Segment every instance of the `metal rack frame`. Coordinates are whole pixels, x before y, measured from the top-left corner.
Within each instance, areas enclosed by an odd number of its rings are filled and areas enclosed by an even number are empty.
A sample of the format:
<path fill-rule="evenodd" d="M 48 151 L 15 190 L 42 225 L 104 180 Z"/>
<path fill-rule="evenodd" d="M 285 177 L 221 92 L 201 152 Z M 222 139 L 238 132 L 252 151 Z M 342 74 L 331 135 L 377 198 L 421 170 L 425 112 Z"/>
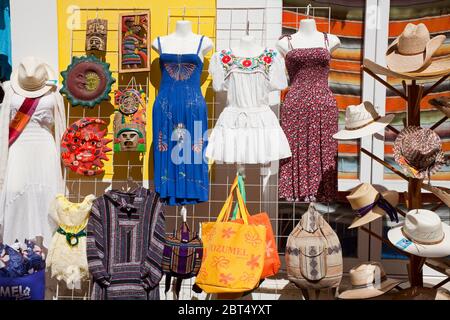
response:
<path fill-rule="evenodd" d="M 65 195 L 68 199 L 78 203 L 83 200 L 81 199 L 91 193 L 98 196 L 112 187 L 112 183 L 125 183 L 127 180 L 108 179 L 96 177 L 81 177 L 69 172 L 65 167 L 63 176 L 66 188 Z M 91 109 L 87 109 L 81 106 L 73 107 L 67 101 L 66 110 L 66 120 L 68 125 L 81 118 L 88 116 L 93 116 L 105 120 L 111 120 L 111 115 L 102 114 L 101 104 Z M 110 8 L 85 7 L 81 8 L 75 8 L 74 11 L 78 11 L 80 15 L 84 15 L 83 19 L 96 18 L 100 18 L 108 12 L 137 12 L 150 9 L 148 8 Z M 84 290 L 71 289 L 64 290 L 58 281 L 56 285 L 56 293 L 52 299 L 79 299 L 83 300 L 90 299 L 91 285 L 91 280 L 87 280 L 87 284 L 82 282 L 81 287 L 88 286 L 87 294 Z M 74 50 L 75 44 L 82 41 L 84 47 L 86 29 L 84 27 L 76 29 L 75 21 L 72 21 L 72 27 L 70 31 L 70 61 L 75 56 L 87 54 L 84 50 Z M 139 168 L 143 173 L 144 164 L 143 159 L 141 164 L 132 164 L 128 158 L 127 164 L 118 163 L 114 163 L 114 153 L 112 152 L 108 153 L 113 169 L 127 167 L 127 175 L 129 177 L 133 168 Z M 119 28 L 119 20 L 115 22 L 108 21 L 108 27 L 112 26 L 112 28 L 108 28 L 108 32 L 117 32 L 117 41 L 120 37 Z M 149 83 L 150 79 L 149 74 L 145 77 L 145 84 L 140 84 L 146 93 L 146 109 L 149 102 Z M 117 80 L 112 88 L 127 88 L 127 84 L 119 84 L 119 70 L 110 70 Z M 107 50 L 106 54 L 113 55 L 118 60 L 118 50 Z M 81 114 L 73 112 L 72 108 L 83 108 Z M 148 187 L 148 181 L 135 182 L 140 183 L 145 187 Z M 91 186 L 88 190 L 84 191 L 82 186 L 87 184 Z M 107 136 L 112 136 L 114 132 L 108 130 Z M 107 185 L 106 189 L 100 187 L 100 183 Z M 125 76 L 133 76 L 130 74 L 125 74 Z M 69 290 L 70 295 L 65 294 Z M 83 36 L 78 35 L 83 32 Z"/>

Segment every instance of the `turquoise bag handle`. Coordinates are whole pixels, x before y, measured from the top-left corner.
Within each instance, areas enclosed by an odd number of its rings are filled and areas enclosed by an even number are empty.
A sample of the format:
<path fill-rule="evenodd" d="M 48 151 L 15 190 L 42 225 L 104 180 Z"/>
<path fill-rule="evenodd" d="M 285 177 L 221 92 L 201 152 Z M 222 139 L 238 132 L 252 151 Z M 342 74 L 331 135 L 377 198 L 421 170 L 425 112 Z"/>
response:
<path fill-rule="evenodd" d="M 241 174 L 238 174 L 238 187 L 243 199 L 244 203 L 246 203 L 246 196 L 244 180 Z M 235 220 L 237 215 L 238 209 L 239 211 L 238 203 L 236 203 L 231 219 L 231 220 Z"/>

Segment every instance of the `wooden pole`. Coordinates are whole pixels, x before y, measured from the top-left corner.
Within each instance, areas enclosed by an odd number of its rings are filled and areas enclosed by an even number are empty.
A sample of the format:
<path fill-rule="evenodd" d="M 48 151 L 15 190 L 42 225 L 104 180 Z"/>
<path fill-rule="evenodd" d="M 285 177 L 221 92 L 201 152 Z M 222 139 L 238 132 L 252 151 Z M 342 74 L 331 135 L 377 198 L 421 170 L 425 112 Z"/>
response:
<path fill-rule="evenodd" d="M 402 178 L 406 180 L 409 180 L 409 178 L 404 174 L 391 165 L 385 161 L 379 158 L 375 155 L 364 148 L 361 148 L 361 152 L 365 153 L 367 155 L 381 164 L 389 169 Z"/>
<path fill-rule="evenodd" d="M 430 127 L 431 130 L 434 130 L 446 121 L 449 118 L 446 116 L 444 117 L 433 125 L 433 126 Z"/>
<path fill-rule="evenodd" d="M 420 126 L 420 101 L 423 95 L 423 91 L 424 89 L 422 85 L 418 85 L 414 79 L 411 84 L 406 87 L 408 92 L 407 97 L 407 126 Z M 423 287 L 423 264 L 425 259 L 410 254 L 409 261 L 409 280 L 412 287 Z M 409 178 L 408 189 L 408 210 L 419 209 L 422 207 L 422 194 L 421 192 L 422 180 L 414 178 Z"/>

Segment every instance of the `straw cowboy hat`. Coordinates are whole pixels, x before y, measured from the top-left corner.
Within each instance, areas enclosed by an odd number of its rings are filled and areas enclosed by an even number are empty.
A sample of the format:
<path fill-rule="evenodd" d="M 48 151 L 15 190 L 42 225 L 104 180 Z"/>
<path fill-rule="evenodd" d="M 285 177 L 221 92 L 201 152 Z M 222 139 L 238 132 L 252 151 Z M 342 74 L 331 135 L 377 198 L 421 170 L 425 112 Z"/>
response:
<path fill-rule="evenodd" d="M 349 273 L 352 288 L 341 293 L 338 297 L 340 299 L 367 299 L 379 296 L 393 289 L 405 280 L 396 280 L 387 278 L 381 264 L 374 262 L 368 262 L 359 265 L 351 269 Z"/>
<path fill-rule="evenodd" d="M 418 71 L 428 66 L 431 62 L 431 58 L 444 41 L 446 39 L 445 35 L 440 35 L 430 38 L 430 34 L 425 24 L 421 23 L 417 25 L 410 23 L 408 23 L 401 35 L 394 40 L 389 46 L 386 53 L 386 61 L 388 68 L 396 72 L 411 72 Z"/>
<path fill-rule="evenodd" d="M 388 190 L 380 192 L 373 186 L 367 183 L 362 183 L 352 190 L 347 199 L 350 203 L 353 209 L 357 211 L 357 216 L 349 227 L 350 228 L 358 227 L 371 222 L 381 217 L 388 212 L 390 219 L 398 222 L 398 216 L 395 208 L 398 204 L 399 200 L 399 196 L 398 192 Z"/>
<path fill-rule="evenodd" d="M 394 159 L 402 168 L 406 173 L 413 177 L 420 179 L 428 178 L 442 167 L 446 163 L 445 156 L 442 149 L 441 139 L 433 130 L 416 126 L 409 126 L 402 130 L 394 142 Z"/>
<path fill-rule="evenodd" d="M 450 73 L 450 57 L 446 56 L 445 58 L 434 59 L 430 65 L 419 72 L 407 72 L 409 73 L 396 72 L 380 65 L 374 62 L 367 58 L 363 59 L 363 66 L 371 71 L 376 74 L 407 80 L 423 80 L 439 78 L 445 76 Z"/>
<path fill-rule="evenodd" d="M 51 90 L 53 86 L 56 86 L 57 81 L 57 77 L 55 73 L 51 68 L 51 67 L 35 57 L 26 57 L 21 62 L 17 68 L 11 73 L 11 86 L 15 93 L 28 98 L 36 98 L 41 96 Z"/>
<path fill-rule="evenodd" d="M 333 138 L 341 140 L 354 139 L 373 134 L 385 128 L 393 119 L 394 115 L 389 115 L 382 117 L 377 113 L 372 103 L 365 101 L 358 105 L 350 105 L 346 108 L 345 123 L 345 129 L 341 130 L 332 136 Z"/>
<path fill-rule="evenodd" d="M 390 242 L 400 249 L 408 253 L 418 256 L 430 258 L 435 258 L 444 257 L 450 255 L 450 226 L 442 222 L 439 216 L 433 211 L 422 209 L 413 209 L 408 212 L 406 216 L 404 225 L 392 229 L 388 231 L 388 238 Z"/>

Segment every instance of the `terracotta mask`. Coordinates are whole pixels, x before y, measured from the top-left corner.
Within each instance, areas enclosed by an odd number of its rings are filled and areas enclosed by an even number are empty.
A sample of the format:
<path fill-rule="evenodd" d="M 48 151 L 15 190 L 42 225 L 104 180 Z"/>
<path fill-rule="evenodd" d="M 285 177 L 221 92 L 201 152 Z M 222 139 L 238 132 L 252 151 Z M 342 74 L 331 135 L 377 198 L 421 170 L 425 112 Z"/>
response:
<path fill-rule="evenodd" d="M 114 138 L 115 136 L 114 145 L 114 152 L 127 151 L 131 151 L 146 152 L 146 133 L 145 129 L 146 125 L 145 114 L 145 109 L 141 109 L 133 114 L 128 116 L 123 114 L 120 112 L 116 112 L 114 120 Z"/>
<path fill-rule="evenodd" d="M 112 151 L 106 145 L 113 140 L 104 138 L 107 134 L 107 129 L 106 124 L 103 120 L 95 118 L 83 118 L 72 124 L 66 131 L 63 136 L 61 144 L 61 155 L 64 165 L 77 174 L 89 176 L 101 174 L 104 172 L 103 165 L 103 160 L 108 161 L 107 152 Z"/>
<path fill-rule="evenodd" d="M 94 50 L 99 51 L 106 51 L 107 43 L 107 20 L 103 19 L 91 19 L 87 21 L 86 34 L 86 51 L 90 51 Z"/>

